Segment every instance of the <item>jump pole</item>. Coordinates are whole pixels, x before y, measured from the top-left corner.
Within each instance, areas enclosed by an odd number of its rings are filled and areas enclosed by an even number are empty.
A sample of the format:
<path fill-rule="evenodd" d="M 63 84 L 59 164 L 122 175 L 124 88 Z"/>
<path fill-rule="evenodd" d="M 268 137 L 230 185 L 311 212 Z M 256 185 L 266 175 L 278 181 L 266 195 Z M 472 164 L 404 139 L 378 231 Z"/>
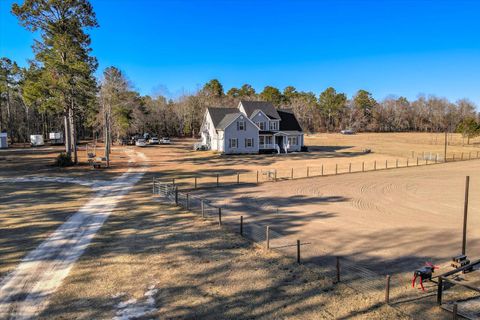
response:
<path fill-rule="evenodd" d="M 469 191 L 469 183 L 470 177 L 466 175 L 465 193 L 464 210 L 463 229 L 462 249 L 462 254 L 465 255 L 466 253 L 466 242 L 467 222 L 468 211 Z"/>

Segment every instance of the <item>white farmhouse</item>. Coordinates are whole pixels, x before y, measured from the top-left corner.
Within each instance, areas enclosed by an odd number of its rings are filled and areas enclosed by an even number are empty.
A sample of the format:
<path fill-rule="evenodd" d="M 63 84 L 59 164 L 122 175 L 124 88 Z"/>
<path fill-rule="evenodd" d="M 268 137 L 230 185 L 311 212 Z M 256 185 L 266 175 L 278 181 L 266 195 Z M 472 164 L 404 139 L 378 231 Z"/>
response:
<path fill-rule="evenodd" d="M 288 109 L 276 109 L 270 102 L 258 101 L 245 101 L 241 100 L 237 108 L 225 108 L 221 107 L 207 108 L 204 117 L 201 129 L 202 144 L 208 149 L 218 151 L 227 154 L 265 153 L 272 152 L 283 152 L 300 151 L 304 143 L 303 132 L 292 110 Z"/>

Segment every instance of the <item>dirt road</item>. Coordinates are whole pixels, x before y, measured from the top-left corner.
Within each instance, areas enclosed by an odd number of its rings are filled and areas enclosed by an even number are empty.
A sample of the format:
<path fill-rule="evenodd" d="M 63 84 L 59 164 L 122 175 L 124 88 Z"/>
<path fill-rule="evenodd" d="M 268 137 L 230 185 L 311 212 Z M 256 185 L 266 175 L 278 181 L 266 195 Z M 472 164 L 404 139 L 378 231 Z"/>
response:
<path fill-rule="evenodd" d="M 139 165 L 131 168 L 125 173 L 111 182 L 97 185 L 95 197 L 57 229 L 50 237 L 34 250 L 27 255 L 13 272 L 8 275 L 0 284 L 0 318 L 28 319 L 33 318 L 41 312 L 47 304 L 50 296 L 60 285 L 62 281 L 68 274 L 73 265 L 82 254 L 96 233 L 101 227 L 118 202 L 141 178 L 147 169 L 145 166 Z M 141 153 L 137 153 L 129 149 L 127 153 L 132 163 L 141 163 L 146 161 L 146 157 Z"/>

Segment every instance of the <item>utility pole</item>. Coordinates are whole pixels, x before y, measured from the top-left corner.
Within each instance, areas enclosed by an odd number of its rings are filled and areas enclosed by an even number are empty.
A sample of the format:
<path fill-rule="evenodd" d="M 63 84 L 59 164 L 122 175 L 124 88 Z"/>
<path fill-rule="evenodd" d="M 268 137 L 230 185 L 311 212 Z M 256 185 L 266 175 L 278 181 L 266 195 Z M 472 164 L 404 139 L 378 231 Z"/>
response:
<path fill-rule="evenodd" d="M 465 193 L 464 210 L 463 229 L 462 249 L 462 254 L 465 255 L 466 253 L 466 242 L 467 222 L 468 211 L 469 191 L 469 176 L 466 176 Z"/>

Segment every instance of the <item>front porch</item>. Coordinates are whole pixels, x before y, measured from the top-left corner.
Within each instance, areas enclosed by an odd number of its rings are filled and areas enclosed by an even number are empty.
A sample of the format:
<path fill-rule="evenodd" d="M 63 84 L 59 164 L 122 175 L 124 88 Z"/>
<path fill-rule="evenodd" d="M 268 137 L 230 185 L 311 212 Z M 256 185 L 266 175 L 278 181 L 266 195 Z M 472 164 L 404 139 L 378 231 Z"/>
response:
<path fill-rule="evenodd" d="M 286 153 L 296 151 L 300 151 L 303 144 L 303 133 L 297 132 L 286 132 L 281 131 L 277 132 L 259 132 L 259 148 L 261 153 L 272 152 L 282 153 Z"/>

